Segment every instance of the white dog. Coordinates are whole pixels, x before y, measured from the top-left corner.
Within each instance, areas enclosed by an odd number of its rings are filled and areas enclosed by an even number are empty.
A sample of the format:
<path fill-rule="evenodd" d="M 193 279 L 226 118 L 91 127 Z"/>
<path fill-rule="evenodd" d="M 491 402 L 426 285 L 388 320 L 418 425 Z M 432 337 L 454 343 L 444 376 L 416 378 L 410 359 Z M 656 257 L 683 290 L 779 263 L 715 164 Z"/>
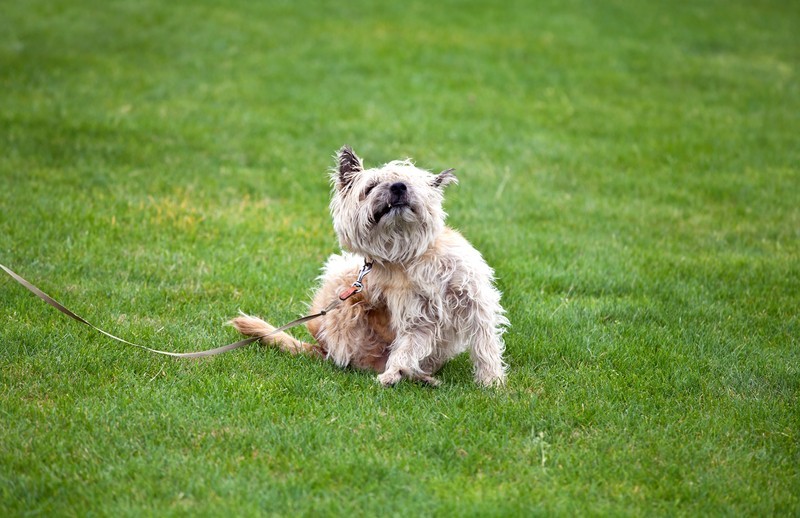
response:
<path fill-rule="evenodd" d="M 330 358 L 338 365 L 375 370 L 383 386 L 393 385 L 404 377 L 436 385 L 438 381 L 432 376 L 445 362 L 464 351 L 470 350 L 476 382 L 488 386 L 503 384 L 506 379 L 502 335 L 508 323 L 500 302 L 501 293 L 493 286 L 494 273 L 476 249 L 456 231 L 446 226 L 442 204 L 444 186 L 457 180 L 450 170 L 435 175 L 416 167 L 409 161 L 393 161 L 379 168 L 364 169 L 362 160 L 346 145 L 337 154 L 337 166 L 332 174 L 333 192 L 330 208 L 336 233 L 345 252 L 330 257 L 323 269 L 320 286 L 311 304 L 311 312 L 318 313 L 341 296 L 352 295 L 335 308 L 306 324 L 319 345 L 303 343 L 283 332 L 263 339 L 291 353 L 306 353 Z M 230 321 L 242 334 L 262 337 L 275 329 L 259 318 L 243 315 Z M 362 275 L 363 291 L 354 293 L 353 284 L 365 264 L 372 264 L 369 276 Z"/>

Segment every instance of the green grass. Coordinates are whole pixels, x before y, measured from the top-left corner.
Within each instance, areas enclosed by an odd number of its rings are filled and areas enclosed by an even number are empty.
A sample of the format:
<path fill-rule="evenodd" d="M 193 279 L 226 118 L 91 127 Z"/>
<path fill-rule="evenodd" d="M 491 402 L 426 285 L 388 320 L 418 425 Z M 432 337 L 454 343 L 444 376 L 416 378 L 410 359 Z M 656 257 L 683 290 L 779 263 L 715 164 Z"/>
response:
<path fill-rule="evenodd" d="M 3 515 L 232 515 L 278 514 L 517 515 L 797 515 L 800 511 L 800 144 L 800 8 L 791 1 L 702 1 L 321 2 L 78 2 L 5 2 L 0 25 L 0 260 L 91 321 L 119 335 L 151 346 L 190 351 L 235 341 L 236 333 L 222 324 L 240 308 L 282 323 L 302 313 L 319 266 L 337 247 L 327 210 L 332 152 L 348 142 L 371 164 L 409 156 L 428 169 L 456 168 L 462 184 L 448 191 L 449 218 L 495 266 L 512 326 L 507 336 L 508 387 L 488 391 L 474 385 L 466 356 L 445 367 L 439 390 L 408 383 L 382 390 L 372 376 L 256 346 L 204 361 L 174 361 L 110 341 L 57 313 L 7 278 L 0 278 L 0 504 Z"/>

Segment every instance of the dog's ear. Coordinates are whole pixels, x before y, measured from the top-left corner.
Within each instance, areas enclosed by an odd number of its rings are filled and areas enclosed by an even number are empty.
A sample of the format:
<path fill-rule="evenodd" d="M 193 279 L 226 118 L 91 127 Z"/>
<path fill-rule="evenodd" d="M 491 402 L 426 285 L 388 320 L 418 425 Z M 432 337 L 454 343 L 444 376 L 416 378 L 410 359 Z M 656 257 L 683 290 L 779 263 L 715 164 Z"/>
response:
<path fill-rule="evenodd" d="M 363 171 L 363 162 L 361 158 L 357 156 L 349 146 L 345 145 L 336 153 L 337 165 L 335 178 L 338 189 L 346 188 L 353 180 L 356 174 Z"/>
<path fill-rule="evenodd" d="M 433 178 L 432 183 L 434 187 L 441 188 L 451 183 L 458 183 L 458 180 L 454 173 L 455 169 L 451 168 L 441 172 Z"/>

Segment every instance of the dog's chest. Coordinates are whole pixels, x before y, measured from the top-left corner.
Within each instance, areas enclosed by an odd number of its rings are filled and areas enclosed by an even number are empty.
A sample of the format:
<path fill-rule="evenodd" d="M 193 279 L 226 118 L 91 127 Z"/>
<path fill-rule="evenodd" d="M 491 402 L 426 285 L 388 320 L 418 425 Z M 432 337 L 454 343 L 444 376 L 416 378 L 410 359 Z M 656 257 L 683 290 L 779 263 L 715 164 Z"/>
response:
<path fill-rule="evenodd" d="M 371 284 L 366 291 L 369 295 L 372 305 L 378 307 L 385 307 L 391 316 L 391 321 L 395 324 L 424 321 L 433 322 L 440 320 L 446 291 L 441 279 L 434 276 L 425 275 L 415 270 L 397 270 L 383 270 L 371 280 Z"/>

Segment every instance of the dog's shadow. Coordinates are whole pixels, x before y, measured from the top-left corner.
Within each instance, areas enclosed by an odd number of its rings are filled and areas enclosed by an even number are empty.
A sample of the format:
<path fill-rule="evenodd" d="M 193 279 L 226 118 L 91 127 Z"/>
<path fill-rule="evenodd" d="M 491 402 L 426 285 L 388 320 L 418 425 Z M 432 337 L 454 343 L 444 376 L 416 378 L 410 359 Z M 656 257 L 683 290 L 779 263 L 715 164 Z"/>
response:
<path fill-rule="evenodd" d="M 412 385 L 426 387 L 433 389 L 448 387 L 474 386 L 472 370 L 472 365 L 467 355 L 460 355 L 447 363 L 443 368 L 433 376 L 441 382 L 438 386 L 433 386 L 421 381 L 411 381 L 404 379 L 392 388 L 401 387 L 407 385 Z M 362 370 L 350 366 L 342 368 L 337 366 L 331 362 L 325 361 L 321 367 L 327 371 L 330 375 L 353 376 L 361 380 L 368 379 L 374 382 L 377 375 L 374 371 Z"/>
<path fill-rule="evenodd" d="M 288 357 L 270 346 L 261 346 L 261 353 L 269 356 L 268 362 L 273 362 L 290 364 L 305 363 L 309 366 L 315 365 L 323 369 L 332 375 L 342 375 L 375 380 L 377 373 L 372 371 L 357 369 L 350 366 L 344 368 L 337 366 L 331 361 L 307 357 L 303 355 Z M 461 354 L 447 362 L 434 376 L 442 383 L 437 387 L 474 386 L 473 375 L 473 367 L 468 354 Z M 415 382 L 404 380 L 397 385 L 401 386 L 410 383 L 421 386 L 436 388 L 421 381 Z M 313 337 L 300 335 L 299 339 L 305 339 L 313 341 Z"/>
<path fill-rule="evenodd" d="M 446 363 L 442 369 L 434 375 L 437 378 L 442 382 L 442 385 L 453 386 L 474 385 L 473 378 L 473 366 L 467 354 L 461 354 Z"/>

